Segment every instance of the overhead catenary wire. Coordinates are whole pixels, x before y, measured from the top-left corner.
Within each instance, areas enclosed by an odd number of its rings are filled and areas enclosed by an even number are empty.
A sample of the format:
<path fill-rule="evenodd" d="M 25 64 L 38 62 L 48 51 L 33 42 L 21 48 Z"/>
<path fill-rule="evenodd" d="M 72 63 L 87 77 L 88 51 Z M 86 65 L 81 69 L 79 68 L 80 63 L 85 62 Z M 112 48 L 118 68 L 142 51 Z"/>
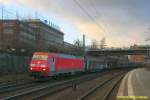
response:
<path fill-rule="evenodd" d="M 77 0 L 73 0 L 78 7 L 87 15 L 90 20 L 96 24 L 99 29 L 102 29 L 105 34 L 109 33 L 95 20 L 90 14 L 89 14 L 87 10 L 84 10 L 86 9 L 82 6 L 81 5 Z"/>
<path fill-rule="evenodd" d="M 90 0 L 89 3 L 90 4 L 92 9 L 94 10 L 96 15 L 92 17 L 97 17 L 95 18 L 99 17 L 100 18 L 102 14 L 101 14 L 97 8 L 97 6 L 95 6 L 95 2 L 94 1 L 96 0 Z M 108 23 L 104 23 L 100 25 L 102 26 L 100 27 L 108 26 Z M 104 30 L 108 33 L 109 33 L 108 30 Z M 102 20 L 98 19 L 98 20 L 102 22 Z"/>
<path fill-rule="evenodd" d="M 94 0 L 90 0 L 89 3 L 89 5 L 92 5 L 90 7 L 94 10 L 95 14 L 96 15 L 92 17 L 100 17 L 102 15 L 98 10 L 96 6 L 95 8 L 95 6 L 94 2 L 95 4 Z"/>

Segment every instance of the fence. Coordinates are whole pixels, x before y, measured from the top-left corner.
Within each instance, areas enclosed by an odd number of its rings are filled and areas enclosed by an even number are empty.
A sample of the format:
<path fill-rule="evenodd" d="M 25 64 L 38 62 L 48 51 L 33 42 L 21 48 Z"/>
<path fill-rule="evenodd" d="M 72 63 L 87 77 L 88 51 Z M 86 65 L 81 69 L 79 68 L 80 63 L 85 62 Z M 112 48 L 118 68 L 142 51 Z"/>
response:
<path fill-rule="evenodd" d="M 15 55 L 4 53 L 0 53 L 0 75 L 6 74 L 10 74 L 17 73 L 27 72 L 28 68 L 28 64 L 29 64 L 30 57 L 26 56 Z"/>

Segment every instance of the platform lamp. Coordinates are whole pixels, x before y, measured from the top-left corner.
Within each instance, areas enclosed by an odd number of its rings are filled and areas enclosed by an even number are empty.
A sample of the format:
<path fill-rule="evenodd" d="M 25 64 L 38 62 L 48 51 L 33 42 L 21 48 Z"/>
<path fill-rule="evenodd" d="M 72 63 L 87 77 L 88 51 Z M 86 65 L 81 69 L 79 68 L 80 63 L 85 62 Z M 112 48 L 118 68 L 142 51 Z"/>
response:
<path fill-rule="evenodd" d="M 86 48 L 85 43 L 85 34 L 83 34 L 83 54 L 85 65 L 86 67 L 87 68 L 87 56 L 88 48 Z M 86 69 L 86 70 L 87 70 L 87 69 Z"/>
<path fill-rule="evenodd" d="M 150 60 L 150 47 L 148 45 L 147 48 L 147 56 Z M 150 41 L 150 37 L 149 39 L 146 39 L 146 41 Z"/>
<path fill-rule="evenodd" d="M 85 34 L 83 34 L 83 54 L 84 58 L 86 58 L 86 54 L 85 41 Z"/>
<path fill-rule="evenodd" d="M 146 62 L 146 66 L 149 67 L 150 67 L 150 46 L 147 46 L 147 53 Z M 150 38 L 149 38 L 147 39 L 146 40 L 146 41 L 150 41 Z"/>

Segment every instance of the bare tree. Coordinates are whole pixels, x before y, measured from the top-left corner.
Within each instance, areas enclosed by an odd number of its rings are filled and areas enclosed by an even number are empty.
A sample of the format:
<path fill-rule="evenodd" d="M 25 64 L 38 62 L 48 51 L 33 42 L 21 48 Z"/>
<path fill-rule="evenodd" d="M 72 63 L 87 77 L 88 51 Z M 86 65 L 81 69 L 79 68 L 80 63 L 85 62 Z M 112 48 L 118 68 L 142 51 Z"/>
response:
<path fill-rule="evenodd" d="M 149 27 L 146 32 L 148 35 L 149 36 L 147 36 L 145 41 L 150 41 L 150 27 Z"/>
<path fill-rule="evenodd" d="M 98 49 L 98 44 L 96 40 L 92 40 L 91 47 L 93 49 Z"/>
<path fill-rule="evenodd" d="M 100 42 L 100 49 L 103 49 L 101 50 L 105 49 L 106 45 L 106 39 L 107 38 L 103 37 Z"/>
<path fill-rule="evenodd" d="M 81 47 L 79 48 L 83 47 L 83 42 L 80 40 L 78 39 L 74 41 L 74 45 L 77 47 Z"/>

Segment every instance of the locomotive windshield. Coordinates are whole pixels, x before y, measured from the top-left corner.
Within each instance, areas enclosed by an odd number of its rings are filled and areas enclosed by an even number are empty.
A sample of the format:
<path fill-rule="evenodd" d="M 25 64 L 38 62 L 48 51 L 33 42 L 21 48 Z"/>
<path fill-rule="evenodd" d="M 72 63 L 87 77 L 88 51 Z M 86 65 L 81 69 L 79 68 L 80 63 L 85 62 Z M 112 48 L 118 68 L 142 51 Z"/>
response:
<path fill-rule="evenodd" d="M 32 59 L 35 60 L 47 60 L 48 59 L 48 55 L 33 55 Z"/>

